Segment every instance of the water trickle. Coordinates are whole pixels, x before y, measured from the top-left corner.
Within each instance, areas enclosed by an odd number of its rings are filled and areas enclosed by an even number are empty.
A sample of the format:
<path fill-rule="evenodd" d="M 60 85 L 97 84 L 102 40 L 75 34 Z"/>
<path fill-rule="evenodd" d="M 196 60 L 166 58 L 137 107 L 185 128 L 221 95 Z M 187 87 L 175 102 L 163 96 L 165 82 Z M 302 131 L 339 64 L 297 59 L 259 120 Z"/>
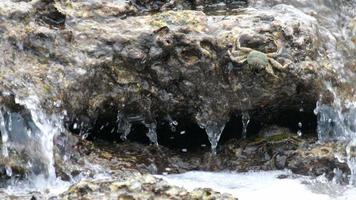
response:
<path fill-rule="evenodd" d="M 4 108 L 0 108 L 0 129 L 2 140 L 2 154 L 5 158 L 8 157 L 8 138 L 9 136 L 8 129 L 6 129 L 6 126 L 4 116 L 5 113 Z"/>
<path fill-rule="evenodd" d="M 50 185 L 56 182 L 56 177 L 54 165 L 54 137 L 63 132 L 62 122 L 59 117 L 50 116 L 44 113 L 39 106 L 39 99 L 35 96 L 30 96 L 25 99 L 15 99 L 16 104 L 22 109 L 16 111 L 16 112 L 5 107 L 0 107 L 0 129 L 3 143 L 2 154 L 5 159 L 15 161 L 21 168 L 25 169 L 28 176 L 31 180 L 36 180 L 41 176 L 42 181 L 46 181 Z M 8 177 L 12 175 L 12 171 L 11 166 L 5 166 Z"/>
<path fill-rule="evenodd" d="M 356 163 L 352 151 L 356 138 L 356 102 L 354 90 L 356 87 L 356 76 L 355 71 L 350 70 L 347 66 L 348 62 L 353 60 L 355 57 L 355 44 L 353 38 L 355 38 L 355 30 L 352 25 L 354 23 L 356 14 L 355 11 L 356 1 L 335 1 L 325 0 L 321 1 L 315 0 L 310 1 L 306 1 L 300 4 L 299 1 L 290 1 L 289 3 L 308 14 L 313 9 L 313 18 L 317 19 L 317 24 L 320 31 L 318 39 L 323 43 L 320 53 L 325 52 L 325 58 L 330 62 L 330 66 L 335 73 L 335 78 L 338 83 L 331 82 L 326 78 L 324 82 L 325 87 L 329 94 L 325 95 L 328 98 L 324 98 L 324 93 L 320 98 L 316 105 L 315 114 L 317 115 L 318 125 L 317 129 L 319 140 L 322 142 L 330 140 L 337 140 L 348 145 L 346 151 L 348 155 L 346 159 L 352 173 L 350 183 L 355 183 Z M 351 91 L 346 89 L 351 87 Z"/>
<path fill-rule="evenodd" d="M 356 183 L 356 140 L 354 139 L 350 141 L 346 148 L 347 158 L 347 163 L 350 169 L 351 174 L 350 177 L 349 183 L 352 185 L 355 185 Z"/>
<path fill-rule="evenodd" d="M 117 119 L 117 131 L 120 135 L 121 133 L 120 138 L 125 141 L 127 138 L 127 137 L 131 131 L 131 126 L 132 126 L 130 122 L 129 122 L 124 114 L 120 112 L 118 112 Z"/>
<path fill-rule="evenodd" d="M 242 137 L 245 139 L 247 136 L 247 131 L 248 125 L 250 122 L 250 116 L 248 112 L 243 112 L 242 115 L 242 123 L 243 127 L 242 132 Z"/>
<path fill-rule="evenodd" d="M 200 127 L 204 129 L 205 129 L 206 132 L 210 143 L 211 144 L 211 148 L 212 154 L 216 155 L 216 149 L 221 135 L 226 123 L 224 122 L 209 121 L 205 123 L 204 124 L 200 123 L 199 124 Z"/>
<path fill-rule="evenodd" d="M 152 143 L 158 146 L 158 142 L 156 130 L 156 123 L 154 122 L 150 122 L 152 123 L 145 123 L 145 125 L 148 130 L 148 132 L 146 134 L 150 141 Z"/>
<path fill-rule="evenodd" d="M 34 134 L 37 130 L 37 134 L 35 138 L 30 138 L 31 142 L 30 147 L 34 148 L 33 145 L 39 145 L 39 152 L 35 152 L 41 155 L 37 155 L 34 153 L 30 153 L 34 156 L 38 156 L 38 158 L 34 158 L 33 166 L 36 166 L 36 160 L 40 158 L 45 166 L 44 170 L 48 173 L 44 173 L 49 180 L 54 181 L 56 180 L 56 177 L 54 165 L 54 142 L 53 140 L 55 136 L 61 133 L 65 132 L 63 126 L 62 128 L 63 123 L 58 116 L 49 116 L 44 113 L 38 106 L 40 105 L 39 99 L 35 96 L 31 96 L 23 100 L 21 99 L 15 99 L 18 104 L 25 106 L 30 112 L 33 121 L 33 125 L 29 120 L 28 125 Z"/>

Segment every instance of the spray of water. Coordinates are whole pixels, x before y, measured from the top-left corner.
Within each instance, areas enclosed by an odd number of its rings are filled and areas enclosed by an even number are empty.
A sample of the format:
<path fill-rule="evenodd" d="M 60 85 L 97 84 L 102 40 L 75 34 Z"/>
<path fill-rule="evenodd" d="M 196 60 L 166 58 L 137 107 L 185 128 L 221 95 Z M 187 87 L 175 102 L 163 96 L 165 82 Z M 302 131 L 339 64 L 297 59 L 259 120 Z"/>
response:
<path fill-rule="evenodd" d="M 3 106 L 0 109 L 0 128 L 2 140 L 2 155 L 6 161 L 10 161 L 6 165 L 6 172 L 9 177 L 13 177 L 11 162 L 17 162 L 25 171 L 26 179 L 17 180 L 16 176 L 10 179 L 11 185 L 10 183 L 6 191 L 16 193 L 20 192 L 16 188 L 22 188 L 24 192 L 33 190 L 44 191 L 50 189 L 54 189 L 57 191 L 61 191 L 65 189 L 69 183 L 65 183 L 56 178 L 54 152 L 54 138 L 59 134 L 64 132 L 63 124 L 61 118 L 57 115 L 49 115 L 41 110 L 39 100 L 36 96 L 30 96 L 25 99 L 15 99 L 15 103 L 22 109 L 20 110 L 14 111 Z M 57 190 L 58 188 L 62 188 L 62 190 Z"/>

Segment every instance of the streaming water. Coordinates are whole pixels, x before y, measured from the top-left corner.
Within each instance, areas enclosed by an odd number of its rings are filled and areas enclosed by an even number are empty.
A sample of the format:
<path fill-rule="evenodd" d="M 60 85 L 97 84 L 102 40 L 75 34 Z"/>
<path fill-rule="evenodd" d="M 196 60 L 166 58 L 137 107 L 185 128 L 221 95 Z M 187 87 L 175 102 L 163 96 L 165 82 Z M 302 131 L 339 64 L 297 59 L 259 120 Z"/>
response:
<path fill-rule="evenodd" d="M 216 148 L 217 148 L 220 137 L 225 126 L 225 122 L 221 122 L 209 121 L 203 124 L 204 123 L 201 123 L 199 124 L 201 128 L 205 129 L 207 135 L 210 143 L 211 145 L 211 150 L 212 154 L 216 154 Z"/>
<path fill-rule="evenodd" d="M 146 123 L 144 124 L 148 130 L 146 134 L 150 141 L 152 143 L 156 145 L 158 145 L 158 140 L 156 130 L 157 127 L 156 122 L 152 122 L 150 123 Z"/>
<path fill-rule="evenodd" d="M 292 5 L 300 10 L 301 20 L 315 20 L 319 29 L 321 46 L 326 50 L 319 54 L 326 54 L 333 71 L 337 72 L 336 81 L 325 80 L 325 87 L 330 94 L 323 94 L 316 106 L 315 112 L 318 117 L 318 135 L 321 142 L 331 140 L 338 140 L 347 144 L 345 161 L 351 170 L 350 184 L 356 184 L 356 76 L 354 71 L 348 67 L 355 60 L 356 16 L 356 0 L 313 0 L 305 1 L 299 0 L 295 1 L 289 0 L 250 0 L 250 7 L 260 7 L 264 9 L 275 6 L 284 7 L 280 4 Z M 7 176 L 11 177 L 6 192 L 18 195 L 20 187 L 23 192 L 54 190 L 52 193 L 57 194 L 66 189 L 71 183 L 62 181 L 56 176 L 55 167 L 55 151 L 54 140 L 56 136 L 64 132 L 62 116 L 48 114 L 41 109 L 39 96 L 34 93 L 26 98 L 16 98 L 16 103 L 22 108 L 16 111 L 0 105 L 0 128 L 2 145 L 1 152 Z M 209 187 L 219 191 L 232 193 L 241 199 L 294 199 L 355 199 L 356 191 L 355 187 L 349 186 L 342 186 L 326 180 L 321 177 L 314 179 L 306 177 L 296 176 L 286 171 L 276 171 L 274 172 L 253 172 L 240 174 L 226 173 L 191 172 L 179 175 L 163 176 L 168 182 L 188 188 L 199 187 Z M 208 121 L 199 123 L 205 129 L 211 144 L 212 153 L 215 153 L 222 132 L 225 126 L 225 122 Z M 117 118 L 118 131 L 125 140 L 130 132 L 132 121 L 142 121 L 141 116 L 131 117 L 118 113 Z M 158 144 L 156 130 L 156 122 L 144 123 L 148 130 L 147 135 L 152 143 Z M 16 179 L 13 175 L 13 168 L 14 160 L 16 165 L 25 168 L 27 172 L 27 179 Z M 242 117 L 244 138 L 245 137 L 250 119 L 248 113 L 244 113 Z M 172 129 L 175 130 L 176 122 L 170 119 L 169 123 Z M 275 178 L 286 173 L 288 178 L 283 179 Z M 88 128 L 82 135 L 86 137 L 89 133 Z M 79 128 L 77 123 L 73 129 Z M 61 102 L 55 102 L 59 107 Z M 284 6 L 285 9 L 292 8 Z"/>
<path fill-rule="evenodd" d="M 38 191 L 49 191 L 53 194 L 63 192 L 69 185 L 56 177 L 54 155 L 54 138 L 59 134 L 64 132 L 63 124 L 59 116 L 50 116 L 46 114 L 38 107 L 39 101 L 36 96 L 30 96 L 25 99 L 15 99 L 16 104 L 24 107 L 19 111 L 14 111 L 5 107 L 0 107 L 0 130 L 2 134 L 2 155 L 5 160 L 7 174 L 11 179 L 8 180 L 7 193 L 13 193 L 17 195 L 19 193 L 18 188 L 22 188 L 23 193 L 35 190 Z M 12 177 L 12 167 L 19 167 L 26 170 L 26 179 L 18 179 L 18 177 Z"/>

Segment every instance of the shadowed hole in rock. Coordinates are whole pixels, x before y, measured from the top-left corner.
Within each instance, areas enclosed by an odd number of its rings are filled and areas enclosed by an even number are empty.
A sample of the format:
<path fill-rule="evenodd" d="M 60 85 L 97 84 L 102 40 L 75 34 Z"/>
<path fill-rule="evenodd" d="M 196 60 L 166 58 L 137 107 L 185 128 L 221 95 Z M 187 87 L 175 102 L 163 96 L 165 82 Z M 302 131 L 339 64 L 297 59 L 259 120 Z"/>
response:
<path fill-rule="evenodd" d="M 166 147 L 183 153 L 188 152 L 193 152 L 210 151 L 210 144 L 207 136 L 205 130 L 200 128 L 190 117 L 183 117 L 178 119 L 172 118 L 178 122 L 174 125 L 170 124 L 165 118 L 157 122 L 157 128 L 156 130 L 159 144 Z M 272 125 L 289 128 L 291 132 L 297 134 L 298 130 L 302 132 L 304 137 L 311 136 L 316 137 L 316 116 L 311 112 L 304 112 L 287 110 L 280 113 L 270 113 L 274 115 L 264 121 L 264 122 L 258 117 L 254 118 L 254 114 L 250 114 L 251 117 L 247 127 L 247 138 L 256 136 L 264 127 L 268 127 Z M 88 139 L 94 141 L 98 139 L 122 143 L 123 142 L 120 137 L 121 134 L 117 132 L 116 113 L 107 113 L 99 116 L 88 137 Z M 233 115 L 227 123 L 219 141 L 218 152 L 222 144 L 232 139 L 242 139 L 243 125 L 241 115 Z M 146 134 L 148 130 L 146 126 L 140 122 L 136 122 L 132 124 L 130 133 L 127 137 L 127 141 L 149 145 L 150 141 Z M 79 133 L 78 130 L 73 132 Z"/>
<path fill-rule="evenodd" d="M 45 1 L 40 1 L 35 4 L 35 6 L 37 10 L 37 20 L 44 23 L 49 25 L 51 28 L 55 28 L 64 29 L 65 27 L 65 25 L 66 15 L 65 15 L 57 10 L 57 9 L 54 5 L 55 2 L 52 0 L 43 0 Z"/>

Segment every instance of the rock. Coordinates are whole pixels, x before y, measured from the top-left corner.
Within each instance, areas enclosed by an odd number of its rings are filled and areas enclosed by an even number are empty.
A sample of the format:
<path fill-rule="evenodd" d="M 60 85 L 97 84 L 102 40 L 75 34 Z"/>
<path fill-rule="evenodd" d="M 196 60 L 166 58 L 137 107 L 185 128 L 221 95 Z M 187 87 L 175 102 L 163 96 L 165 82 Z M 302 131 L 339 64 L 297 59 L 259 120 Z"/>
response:
<path fill-rule="evenodd" d="M 299 174 L 318 176 L 325 174 L 330 179 L 334 177 L 334 169 L 338 169 L 349 175 L 350 171 L 346 163 L 346 158 L 345 145 L 331 142 L 320 145 L 316 144 L 312 144 L 305 148 L 298 149 L 292 157 L 288 159 L 286 167 L 292 170 L 292 172 Z M 339 159 L 343 157 L 345 159 Z"/>
<path fill-rule="evenodd" d="M 38 9 L 35 3 L 20 3 L 9 1 L 13 5 L 19 5 L 19 9 L 7 10 L 3 15 L 0 28 L 0 48 L 3 55 L 1 59 L 0 91 L 4 94 L 12 94 L 19 99 L 25 99 L 29 96 L 36 96 L 46 113 L 65 113 L 66 121 L 92 127 L 99 115 L 105 115 L 115 118 L 119 110 L 127 124 L 139 121 L 149 126 L 169 114 L 174 118 L 182 117 L 186 119 L 193 118 L 198 124 L 223 124 L 228 121 L 231 113 L 250 112 L 257 119 L 263 119 L 286 110 L 299 110 L 301 101 L 306 112 L 311 113 L 321 91 L 321 80 L 332 75 L 326 62 L 316 62 L 322 56 L 317 53 L 319 48 L 317 22 L 313 17 L 302 14 L 295 8 L 283 5 L 276 6 L 271 10 L 262 10 L 246 9 L 237 14 L 226 17 L 220 16 L 208 16 L 198 11 L 169 11 L 156 14 L 120 19 L 110 12 L 96 10 L 98 17 L 92 17 L 94 7 L 77 6 L 69 2 L 56 1 Z M 247 47 L 266 55 L 268 63 L 255 62 L 251 63 L 236 59 L 236 55 L 243 53 L 238 45 Z M 19 10 L 27 15 L 25 21 L 12 17 Z M 48 19 L 47 13 L 56 13 L 56 18 Z M 91 13 L 81 14 L 78 10 Z M 21 7 L 27 7 L 24 12 Z M 250 54 L 242 55 L 247 58 Z"/>
<path fill-rule="evenodd" d="M 265 134 L 261 133 L 255 137 L 251 136 L 245 140 L 238 140 L 234 139 L 224 144 L 220 145 L 218 154 L 214 156 L 210 153 L 208 149 L 195 151 L 184 153 L 160 146 L 146 146 L 142 144 L 127 142 L 119 144 L 114 144 L 103 141 L 95 141 L 93 146 L 87 141 L 83 144 L 78 144 L 78 148 L 79 152 L 91 152 L 83 156 L 78 155 L 78 158 L 84 158 L 88 160 L 93 164 L 99 164 L 105 168 L 110 170 L 110 174 L 121 177 L 129 176 L 133 173 L 152 174 L 151 167 L 155 166 L 154 174 L 167 174 L 182 173 L 193 170 L 214 171 L 229 171 L 244 172 L 252 170 L 275 170 L 288 169 L 297 174 L 313 176 L 318 176 L 325 174 L 327 178 L 332 179 L 335 175 L 334 169 L 338 169 L 346 174 L 351 174 L 347 164 L 347 156 L 345 150 L 345 145 L 334 142 L 324 143 L 316 143 L 316 138 L 307 134 L 301 137 L 285 128 L 273 126 L 272 128 L 264 128 L 268 133 Z M 99 156 L 106 154 L 113 155 L 109 158 Z M 275 133 L 270 133 L 271 130 L 275 130 Z M 347 184 L 347 179 L 342 182 Z M 70 171 L 70 169 L 66 169 L 62 171 Z"/>
<path fill-rule="evenodd" d="M 102 199 L 136 200 L 153 199 L 237 199 L 228 194 L 221 194 L 210 189 L 197 189 L 190 191 L 177 187 L 168 185 L 165 181 L 154 177 L 150 175 L 137 175 L 132 177 L 127 177 L 127 180 L 104 180 L 82 181 L 70 187 L 68 191 L 60 195 L 60 199 L 66 200 L 77 199 L 96 199 L 99 197 Z"/>

